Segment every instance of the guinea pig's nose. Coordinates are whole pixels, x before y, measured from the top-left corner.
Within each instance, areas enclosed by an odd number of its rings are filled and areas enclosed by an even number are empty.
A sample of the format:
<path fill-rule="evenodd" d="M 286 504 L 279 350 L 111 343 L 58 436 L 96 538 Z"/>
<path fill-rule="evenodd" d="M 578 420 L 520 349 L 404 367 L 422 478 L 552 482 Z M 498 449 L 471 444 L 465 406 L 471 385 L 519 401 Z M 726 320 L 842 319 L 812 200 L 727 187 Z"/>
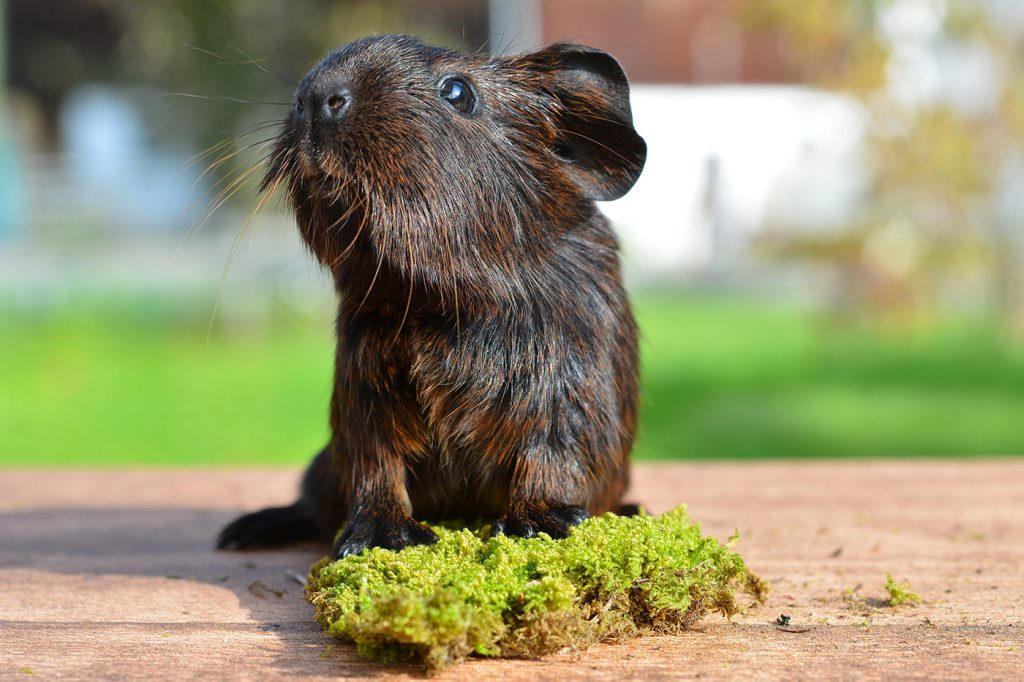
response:
<path fill-rule="evenodd" d="M 321 116 L 326 121 L 338 121 L 342 119 L 350 107 L 352 99 L 351 91 L 346 87 L 338 87 L 328 92 L 325 97 L 321 109 Z"/>

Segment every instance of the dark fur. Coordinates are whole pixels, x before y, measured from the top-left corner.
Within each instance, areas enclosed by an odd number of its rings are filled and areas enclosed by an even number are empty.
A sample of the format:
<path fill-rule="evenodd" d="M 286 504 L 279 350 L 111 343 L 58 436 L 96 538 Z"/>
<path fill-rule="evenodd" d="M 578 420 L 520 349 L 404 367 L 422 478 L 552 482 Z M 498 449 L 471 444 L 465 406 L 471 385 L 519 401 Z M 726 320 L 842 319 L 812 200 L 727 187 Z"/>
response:
<path fill-rule="evenodd" d="M 307 471 L 298 503 L 241 517 L 222 531 L 219 547 L 244 548 L 331 536 L 348 520 L 333 549 L 336 557 L 374 546 L 393 548 L 435 541 L 433 533 L 412 518 L 493 518 L 495 531 L 526 536 L 542 531 L 560 538 L 587 515 L 618 509 L 627 483 L 637 404 L 636 328 L 620 278 L 617 241 L 593 200 L 618 198 L 632 186 L 645 163 L 646 145 L 633 129 L 625 75 L 611 55 L 583 46 L 561 43 L 529 54 L 489 58 L 429 47 L 405 35 L 361 39 L 329 55 L 304 78 L 269 160 L 263 189 L 286 191 L 305 242 L 319 262 L 332 273 L 339 299 L 335 380 L 330 412 L 331 440 Z M 439 83 L 452 74 L 468 80 L 478 97 L 476 111 L 463 115 L 438 96 Z M 329 94 L 343 85 L 351 90 L 351 105 L 341 122 L 328 124 L 317 118 Z"/>

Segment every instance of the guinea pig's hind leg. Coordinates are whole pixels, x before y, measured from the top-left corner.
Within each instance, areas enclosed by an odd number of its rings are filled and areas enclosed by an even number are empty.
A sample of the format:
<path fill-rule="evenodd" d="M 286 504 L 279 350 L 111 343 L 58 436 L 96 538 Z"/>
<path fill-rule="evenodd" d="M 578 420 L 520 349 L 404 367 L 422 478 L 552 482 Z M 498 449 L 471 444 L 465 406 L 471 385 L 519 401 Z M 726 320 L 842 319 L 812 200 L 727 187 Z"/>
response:
<path fill-rule="evenodd" d="M 278 547 L 294 543 L 313 541 L 329 542 L 343 518 L 344 502 L 337 497 L 339 487 L 338 478 L 331 464 L 328 449 L 324 448 L 316 456 L 304 474 L 299 500 L 289 506 L 268 508 L 241 516 L 224 528 L 218 535 L 217 549 L 232 550 Z"/>
<path fill-rule="evenodd" d="M 224 550 L 237 550 L 275 547 L 293 543 L 318 539 L 320 535 L 320 529 L 313 516 L 312 517 L 299 502 L 286 507 L 268 508 L 239 517 L 223 529 L 217 539 L 217 548 Z"/>

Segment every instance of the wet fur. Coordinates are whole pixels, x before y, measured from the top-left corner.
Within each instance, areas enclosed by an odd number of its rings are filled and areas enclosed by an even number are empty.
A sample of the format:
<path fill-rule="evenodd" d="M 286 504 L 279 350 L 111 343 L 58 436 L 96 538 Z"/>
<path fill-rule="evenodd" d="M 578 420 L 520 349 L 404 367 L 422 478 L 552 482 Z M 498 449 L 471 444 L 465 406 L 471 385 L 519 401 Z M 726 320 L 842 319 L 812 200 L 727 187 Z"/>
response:
<path fill-rule="evenodd" d="M 245 548 L 332 536 L 348 520 L 333 549 L 339 557 L 373 546 L 396 548 L 435 540 L 433 533 L 413 519 L 493 518 L 495 531 L 527 536 L 543 531 L 560 538 L 587 515 L 618 509 L 628 480 L 628 460 L 636 424 L 637 390 L 636 328 L 621 281 L 616 238 L 593 200 L 617 198 L 631 188 L 643 165 L 647 148 L 632 127 L 625 74 L 606 52 L 564 43 L 523 55 L 491 58 L 432 48 L 404 35 L 362 39 L 331 54 L 305 77 L 268 161 L 264 189 L 285 191 L 308 249 L 332 275 L 339 299 L 334 384 L 330 410 L 331 440 L 306 471 L 300 499 L 294 505 L 243 516 L 222 531 L 219 547 Z M 352 88 L 352 103 L 343 123 L 334 128 L 309 122 L 328 91 L 341 82 Z M 478 96 L 477 110 L 465 116 L 437 96 L 438 83 L 448 74 L 466 77 Z"/>

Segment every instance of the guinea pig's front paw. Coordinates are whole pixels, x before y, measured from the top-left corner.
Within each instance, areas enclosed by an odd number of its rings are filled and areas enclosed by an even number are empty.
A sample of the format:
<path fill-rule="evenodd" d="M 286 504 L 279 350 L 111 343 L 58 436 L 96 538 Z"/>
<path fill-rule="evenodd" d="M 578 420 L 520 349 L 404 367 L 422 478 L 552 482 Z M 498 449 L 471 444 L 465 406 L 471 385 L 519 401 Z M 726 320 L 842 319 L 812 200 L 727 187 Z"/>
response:
<path fill-rule="evenodd" d="M 360 553 L 366 549 L 376 547 L 394 550 L 399 550 L 407 546 L 436 543 L 438 539 L 437 535 L 429 528 L 417 522 L 410 516 L 404 513 L 400 515 L 370 515 L 353 518 L 335 541 L 332 552 L 332 558 L 336 560 Z"/>
<path fill-rule="evenodd" d="M 542 531 L 554 539 L 562 539 L 568 537 L 571 528 L 589 517 L 588 513 L 582 506 L 566 505 L 555 506 L 539 503 L 532 503 L 516 507 L 494 522 L 491 531 L 492 536 L 504 534 L 529 538 Z"/>

